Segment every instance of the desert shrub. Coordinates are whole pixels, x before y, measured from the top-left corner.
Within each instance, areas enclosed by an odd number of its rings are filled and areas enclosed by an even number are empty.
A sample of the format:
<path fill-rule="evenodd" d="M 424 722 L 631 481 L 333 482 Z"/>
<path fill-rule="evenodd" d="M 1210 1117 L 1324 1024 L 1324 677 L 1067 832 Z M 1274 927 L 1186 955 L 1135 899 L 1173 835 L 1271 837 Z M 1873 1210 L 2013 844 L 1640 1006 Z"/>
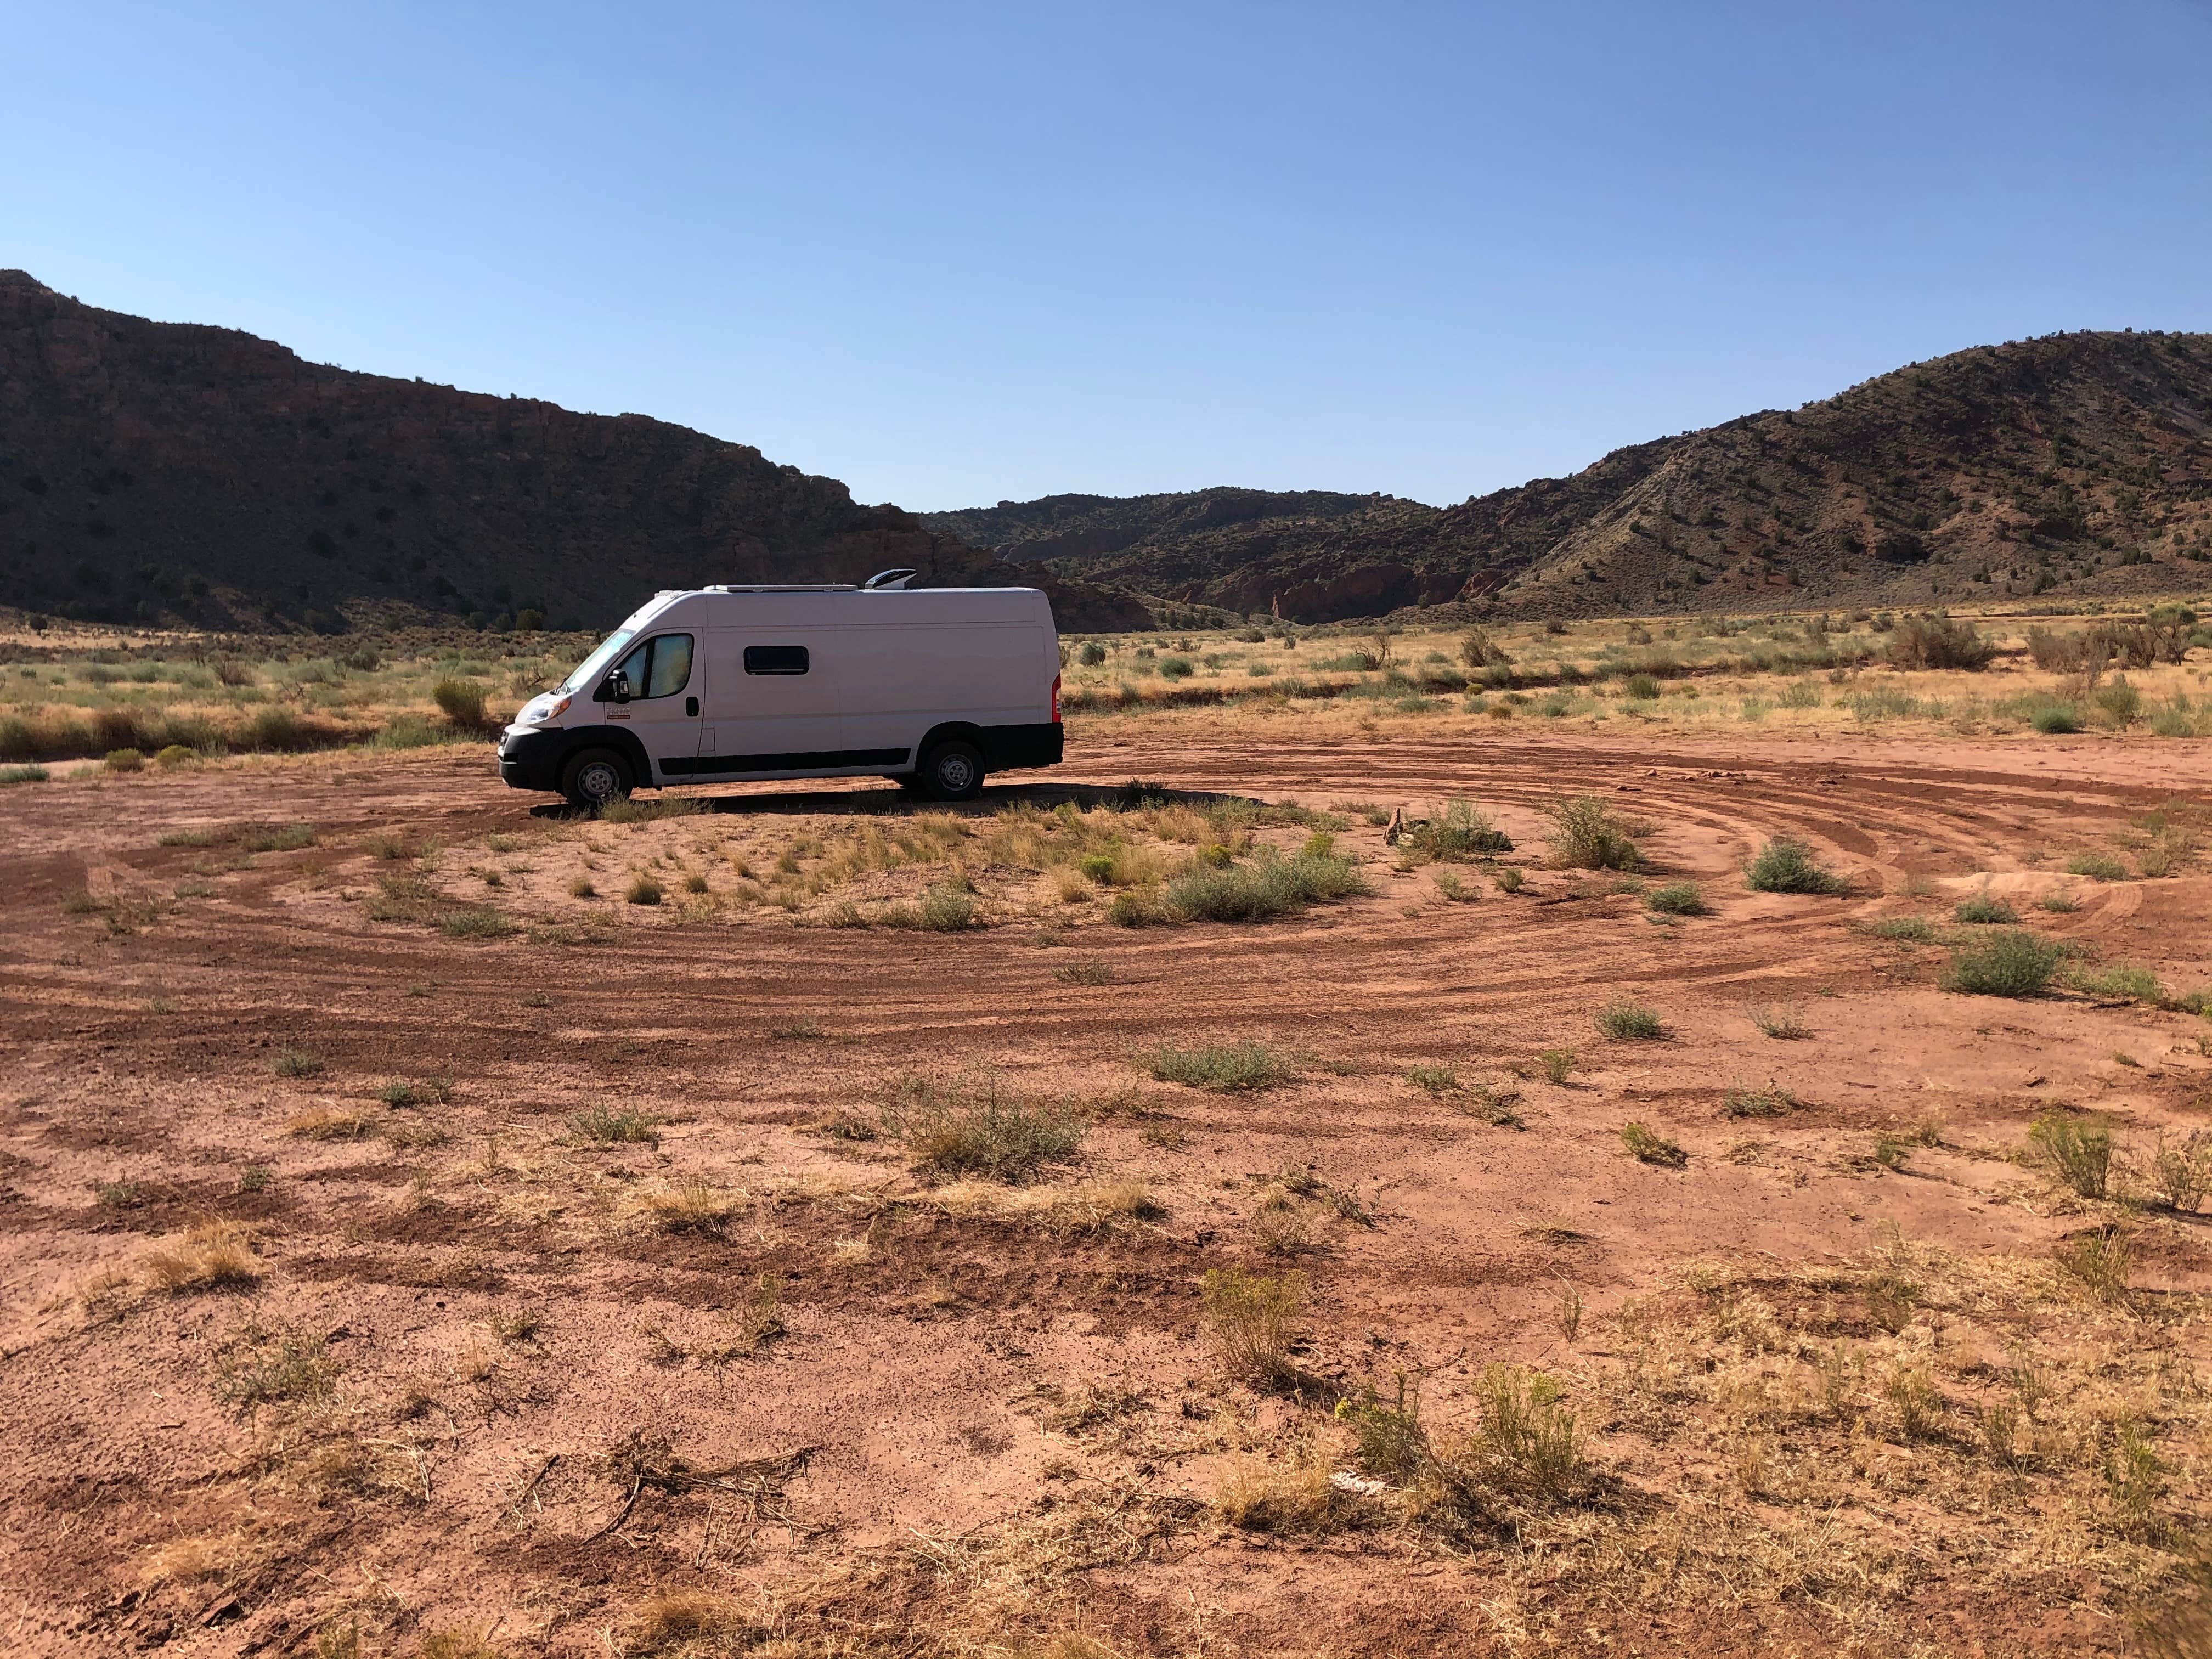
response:
<path fill-rule="evenodd" d="M 1410 1392 L 1402 1373 L 1398 1379 L 1395 1400 L 1386 1401 L 1370 1389 L 1339 1400 L 1334 1415 L 1350 1427 L 1354 1437 L 1353 1462 L 1364 1473 L 1403 1484 L 1417 1475 L 1431 1455 L 1427 1435 L 1420 1419 L 1418 1393 Z"/>
<path fill-rule="evenodd" d="M 1409 1082 L 1433 1095 L 1439 1095 L 1460 1091 L 1462 1085 L 1455 1069 L 1448 1065 L 1417 1065 L 1408 1067 L 1406 1076 Z"/>
<path fill-rule="evenodd" d="M 1079 662 L 1086 666 L 1095 666 L 1103 664 L 1107 658 L 1106 650 L 1101 643 L 1094 641 L 1085 643 L 1079 653 Z"/>
<path fill-rule="evenodd" d="M 2037 732 L 2048 735 L 2061 735 L 2079 732 L 2081 728 L 2081 716 L 2072 707 L 2053 703 L 2037 709 L 2030 717 L 2030 723 Z"/>
<path fill-rule="evenodd" d="M 517 925 L 497 908 L 489 906 L 465 906 L 450 912 L 440 919 L 439 928 L 443 936 L 456 939 L 493 939 L 504 937 L 517 931 Z"/>
<path fill-rule="evenodd" d="M 1893 916 L 1875 919 L 1857 924 L 1861 930 L 1874 937 L 1898 941 L 1921 944 L 1935 943 L 1939 937 L 1937 929 L 1931 921 L 1919 916 Z"/>
<path fill-rule="evenodd" d="M 1632 701 L 1644 702 L 1656 700 L 1660 695 L 1658 683 L 1653 676 L 1646 672 L 1630 674 L 1623 684 L 1624 694 Z"/>
<path fill-rule="evenodd" d="M 1724 1115 L 1734 1118 L 1779 1116 L 1796 1109 L 1798 1103 L 1795 1096 L 1771 1080 L 1764 1089 L 1748 1087 L 1740 1083 L 1733 1085 L 1724 1092 L 1721 1107 Z"/>
<path fill-rule="evenodd" d="M 1292 1079 L 1296 1072 L 1288 1056 L 1266 1042 L 1249 1040 L 1238 1042 L 1186 1048 L 1164 1044 L 1147 1056 L 1146 1064 L 1155 1079 L 1220 1092 L 1245 1092 L 1275 1088 Z"/>
<path fill-rule="evenodd" d="M 2063 1242 L 2053 1255 L 2058 1267 L 2076 1278 L 2098 1300 L 2118 1303 L 2126 1300 L 2134 1255 L 2134 1239 L 2126 1228 L 2108 1224 L 2079 1234 Z"/>
<path fill-rule="evenodd" d="M 877 919 L 881 925 L 893 928 L 939 933 L 963 932 L 980 926 L 973 897 L 957 885 L 947 882 L 931 888 L 918 904 L 889 906 Z"/>
<path fill-rule="evenodd" d="M 1886 659 L 1892 667 L 1910 670 L 1981 670 L 1994 658 L 1997 647 L 1971 625 L 1939 612 L 1899 618 L 1886 647 Z"/>
<path fill-rule="evenodd" d="M 1460 639 L 1459 653 L 1462 662 L 1469 669 L 1480 669 L 1496 665 L 1510 666 L 1511 659 L 1485 631 L 1478 628 L 1468 630 Z"/>
<path fill-rule="evenodd" d="M 1960 923 L 1980 925 L 1995 924 L 2009 925 L 2017 923 L 2020 916 L 2008 902 L 1988 894 L 1978 894 L 1961 902 L 1954 910 L 1954 919 Z"/>
<path fill-rule="evenodd" d="M 1308 1282 L 1301 1273 L 1288 1273 L 1276 1278 L 1253 1274 L 1233 1268 L 1207 1270 L 1201 1285 L 1201 1324 L 1206 1340 L 1225 1372 L 1234 1379 L 1265 1384 L 1283 1382 L 1296 1375 L 1290 1352 L 1299 1336 Z"/>
<path fill-rule="evenodd" d="M 1708 914 L 1710 908 L 1703 897 L 1701 890 L 1694 883 L 1683 882 L 1671 884 L 1655 889 L 1644 896 L 1647 908 L 1660 914 L 1680 915 L 1701 915 Z"/>
<path fill-rule="evenodd" d="M 453 726 L 473 730 L 483 727 L 487 723 L 485 701 L 488 688 L 472 680 L 449 678 L 441 679 L 432 688 L 432 699 Z"/>
<path fill-rule="evenodd" d="M 1519 868 L 1509 866 L 1498 868 L 1492 872 L 1492 884 L 1501 891 L 1510 894 L 1520 892 L 1525 884 L 1525 877 Z"/>
<path fill-rule="evenodd" d="M 2212 1129 L 2195 1129 L 2178 1146 L 2168 1146 L 2161 1132 L 2148 1173 L 2152 1190 L 2160 1200 L 2177 1211 L 2201 1212 L 2206 1196 L 2212 1192 Z"/>
<path fill-rule="evenodd" d="M 625 900 L 633 905 L 658 906 L 664 897 L 664 890 L 659 882 L 648 875 L 641 872 L 633 878 L 625 890 Z"/>
<path fill-rule="evenodd" d="M 2123 678 L 2091 693 L 2091 701 L 2102 720 L 2110 726 L 2124 726 L 2141 717 L 2143 703 L 2141 692 Z"/>
<path fill-rule="evenodd" d="M 1087 1130 L 1081 1120 L 1059 1107 L 1003 1093 L 995 1077 L 985 1074 L 944 1083 L 919 1074 L 903 1079 L 884 1114 L 886 1127 L 904 1146 L 915 1169 L 937 1176 L 977 1175 L 1009 1182 L 1023 1180 L 1045 1164 L 1064 1160 L 1079 1148 Z"/>
<path fill-rule="evenodd" d="M 1513 842 L 1469 801 L 1455 800 L 1449 803 L 1440 817 L 1407 828 L 1400 844 L 1432 860 L 1446 862 L 1464 862 L 1513 850 Z"/>
<path fill-rule="evenodd" d="M 241 833 L 239 844 L 247 853 L 258 853 L 300 850 L 316 844 L 317 832 L 312 824 L 296 823 L 289 825 L 251 827 Z"/>
<path fill-rule="evenodd" d="M 107 771 L 118 773 L 135 773 L 143 770 L 145 761 L 143 754 L 138 749 L 127 747 L 109 750 L 105 757 L 103 765 Z"/>
<path fill-rule="evenodd" d="M 1624 1125 L 1620 1133 L 1624 1148 L 1640 1162 L 1670 1168 L 1682 1168 L 1687 1164 L 1687 1155 L 1680 1145 L 1656 1133 L 1640 1122 L 1632 1121 Z"/>
<path fill-rule="evenodd" d="M 1666 1036 L 1663 1025 L 1656 1011 L 1624 1000 L 1617 1000 L 1601 1010 L 1596 1017 L 1596 1024 L 1606 1036 L 1617 1041 L 1656 1041 Z"/>
<path fill-rule="evenodd" d="M 1087 986 L 1099 986 L 1113 982 L 1115 977 L 1115 970 L 1109 963 L 1095 959 L 1061 964 L 1054 969 L 1054 977 L 1060 982 Z"/>
<path fill-rule="evenodd" d="M 2107 883 L 2128 879 L 2127 868 L 2118 860 L 2107 854 L 2091 853 L 2078 855 L 2069 860 L 2066 868 L 2068 873 Z"/>
<path fill-rule="evenodd" d="M 2111 1168 L 2115 1149 L 2112 1130 L 2100 1121 L 2050 1112 L 2034 1121 L 2028 1132 L 2030 1142 L 2049 1163 L 2065 1184 L 2082 1198 L 2102 1199 L 2107 1195 Z"/>
<path fill-rule="evenodd" d="M 1218 867 L 1200 860 L 1167 884 L 1162 898 L 1166 909 L 1184 920 L 1243 922 L 1270 920 L 1370 890 L 1349 858 L 1330 853 L 1300 853 L 1286 858 L 1263 854 L 1245 863 Z"/>
<path fill-rule="evenodd" d="M 1747 884 L 1755 890 L 1784 893 L 1831 895 L 1844 892 L 1849 883 L 1817 863 L 1809 844 L 1794 836 L 1783 836 L 1769 840 L 1747 868 Z"/>
<path fill-rule="evenodd" d="M 1984 941 L 1958 948 L 1942 982 L 1945 989 L 1968 994 L 2025 997 L 2039 994 L 2049 985 L 2063 954 L 2060 948 L 2025 930 L 2014 929 L 1996 933 Z"/>
<path fill-rule="evenodd" d="M 30 763 L 0 766 L 0 787 L 19 784 L 50 781 L 51 776 L 48 769 L 42 765 Z"/>
<path fill-rule="evenodd" d="M 2124 998 L 2158 1006 L 2166 1004 L 2166 988 L 2153 971 L 2138 965 L 2118 964 L 2100 969 L 2074 968 L 2066 976 L 2069 986 L 2091 995 L 2112 998 Z"/>
<path fill-rule="evenodd" d="M 1538 1057 L 1547 1080 L 1555 1085 L 1563 1085 L 1566 1083 L 1577 1060 L 1576 1051 L 1567 1049 L 1553 1048 L 1542 1051 Z"/>
<path fill-rule="evenodd" d="M 278 1077 L 305 1078 L 319 1075 L 325 1069 L 325 1063 L 320 1057 L 308 1051 L 294 1048 L 282 1049 L 271 1063 L 271 1069 Z"/>
<path fill-rule="evenodd" d="M 1603 800 L 1593 795 L 1582 795 L 1557 803 L 1547 809 L 1553 826 L 1547 836 L 1555 863 L 1564 867 L 1600 870 L 1627 870 L 1636 868 L 1643 860 L 1629 829 Z"/>
<path fill-rule="evenodd" d="M 1754 1026 L 1771 1039 L 1788 1041 L 1806 1039 L 1812 1036 L 1811 1029 L 1804 1023 L 1801 1008 L 1796 1004 L 1785 1004 L 1778 1008 L 1752 1004 L 1746 1011 Z"/>
<path fill-rule="evenodd" d="M 657 1121 L 636 1110 L 595 1104 L 571 1116 L 567 1123 L 571 1139 L 578 1141 L 605 1146 L 628 1144 L 659 1145 L 659 1137 Z"/>
<path fill-rule="evenodd" d="M 1474 1391 L 1483 1411 L 1479 1438 L 1494 1482 L 1540 1497 L 1555 1498 L 1565 1495 L 1578 1483 L 1584 1471 L 1577 1419 L 1564 1403 L 1558 1385 L 1543 1372 L 1495 1364 L 1486 1367 Z"/>
<path fill-rule="evenodd" d="M 2079 902 L 2069 894 L 2063 892 L 2053 892 L 2044 896 L 2036 901 L 2038 908 L 2045 911 L 2058 914 L 2071 914 L 2079 910 Z"/>
<path fill-rule="evenodd" d="M 161 748 L 154 757 L 155 763 L 170 769 L 198 759 L 197 751 L 183 744 L 173 744 Z"/>

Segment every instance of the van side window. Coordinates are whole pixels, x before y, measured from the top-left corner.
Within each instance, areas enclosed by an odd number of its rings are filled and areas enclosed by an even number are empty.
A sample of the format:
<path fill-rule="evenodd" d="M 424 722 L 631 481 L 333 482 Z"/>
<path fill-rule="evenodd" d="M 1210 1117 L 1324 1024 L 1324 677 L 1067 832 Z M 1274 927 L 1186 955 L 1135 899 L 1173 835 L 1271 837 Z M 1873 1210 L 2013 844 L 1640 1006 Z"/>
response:
<path fill-rule="evenodd" d="M 653 698 L 672 696 L 682 691 L 689 678 L 692 665 L 693 640 L 689 635 L 662 635 L 653 641 L 653 657 L 648 687 L 644 695 Z"/>
<path fill-rule="evenodd" d="M 802 646 L 749 646 L 743 652 L 744 671 L 750 675 L 805 675 L 810 672 L 809 649 Z"/>
<path fill-rule="evenodd" d="M 665 697 L 680 693 L 688 681 L 692 664 L 693 640 L 690 635 L 661 635 L 641 644 L 625 656 L 613 672 L 623 675 L 634 699 Z"/>

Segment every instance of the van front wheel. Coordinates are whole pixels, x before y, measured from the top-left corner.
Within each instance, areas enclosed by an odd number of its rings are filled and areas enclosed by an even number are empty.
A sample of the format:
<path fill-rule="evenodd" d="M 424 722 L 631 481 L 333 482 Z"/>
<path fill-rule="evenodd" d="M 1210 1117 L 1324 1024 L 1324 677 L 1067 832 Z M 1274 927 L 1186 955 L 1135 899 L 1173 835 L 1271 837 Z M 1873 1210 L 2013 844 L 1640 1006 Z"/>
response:
<path fill-rule="evenodd" d="M 628 798 L 634 786 L 629 767 L 619 754 L 606 749 L 586 749 L 572 757 L 564 766 L 562 776 L 562 792 L 571 805 L 581 811 L 595 811 L 615 801 Z"/>
<path fill-rule="evenodd" d="M 985 775 L 980 750 L 967 742 L 956 740 L 942 743 L 929 752 L 918 774 L 925 792 L 933 799 L 943 801 L 970 800 L 980 793 Z"/>

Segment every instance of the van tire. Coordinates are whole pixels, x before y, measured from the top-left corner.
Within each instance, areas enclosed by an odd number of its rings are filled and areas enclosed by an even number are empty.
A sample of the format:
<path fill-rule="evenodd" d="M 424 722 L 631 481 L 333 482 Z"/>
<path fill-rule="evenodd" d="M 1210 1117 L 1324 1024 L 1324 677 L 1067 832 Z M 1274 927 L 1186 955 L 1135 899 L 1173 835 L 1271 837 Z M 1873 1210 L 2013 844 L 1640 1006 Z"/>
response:
<path fill-rule="evenodd" d="M 974 744 L 958 739 L 939 744 L 926 756 L 918 775 L 923 791 L 931 798 L 943 802 L 974 799 L 981 792 L 985 774 L 981 752 Z"/>
<path fill-rule="evenodd" d="M 628 799 L 635 785 L 630 767 L 620 754 L 609 749 L 593 748 L 580 750 L 568 759 L 562 772 L 562 792 L 571 805 L 581 811 L 594 811 L 615 801 Z"/>

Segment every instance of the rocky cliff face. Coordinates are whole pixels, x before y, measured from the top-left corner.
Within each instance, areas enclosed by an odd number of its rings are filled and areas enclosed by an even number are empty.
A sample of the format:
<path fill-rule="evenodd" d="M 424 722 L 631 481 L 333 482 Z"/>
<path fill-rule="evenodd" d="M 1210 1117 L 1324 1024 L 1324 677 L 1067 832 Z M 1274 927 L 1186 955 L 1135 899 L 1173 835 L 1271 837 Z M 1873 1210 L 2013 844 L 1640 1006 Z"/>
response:
<path fill-rule="evenodd" d="M 890 566 L 914 566 L 933 584 L 981 585 L 1018 579 L 1002 562 L 891 507 L 860 507 L 842 483 L 770 462 L 755 449 L 632 414 L 611 417 L 307 363 L 283 347 L 233 330 L 151 322 L 89 307 L 14 271 L 0 272 L 0 604 L 88 619 L 340 628 L 366 622 L 473 617 L 489 623 L 535 611 L 550 624 L 596 627 L 618 618 L 655 589 L 724 581 L 856 580 Z M 1053 580 L 1063 628 L 1139 627 L 1146 614 L 1129 596 Z"/>

